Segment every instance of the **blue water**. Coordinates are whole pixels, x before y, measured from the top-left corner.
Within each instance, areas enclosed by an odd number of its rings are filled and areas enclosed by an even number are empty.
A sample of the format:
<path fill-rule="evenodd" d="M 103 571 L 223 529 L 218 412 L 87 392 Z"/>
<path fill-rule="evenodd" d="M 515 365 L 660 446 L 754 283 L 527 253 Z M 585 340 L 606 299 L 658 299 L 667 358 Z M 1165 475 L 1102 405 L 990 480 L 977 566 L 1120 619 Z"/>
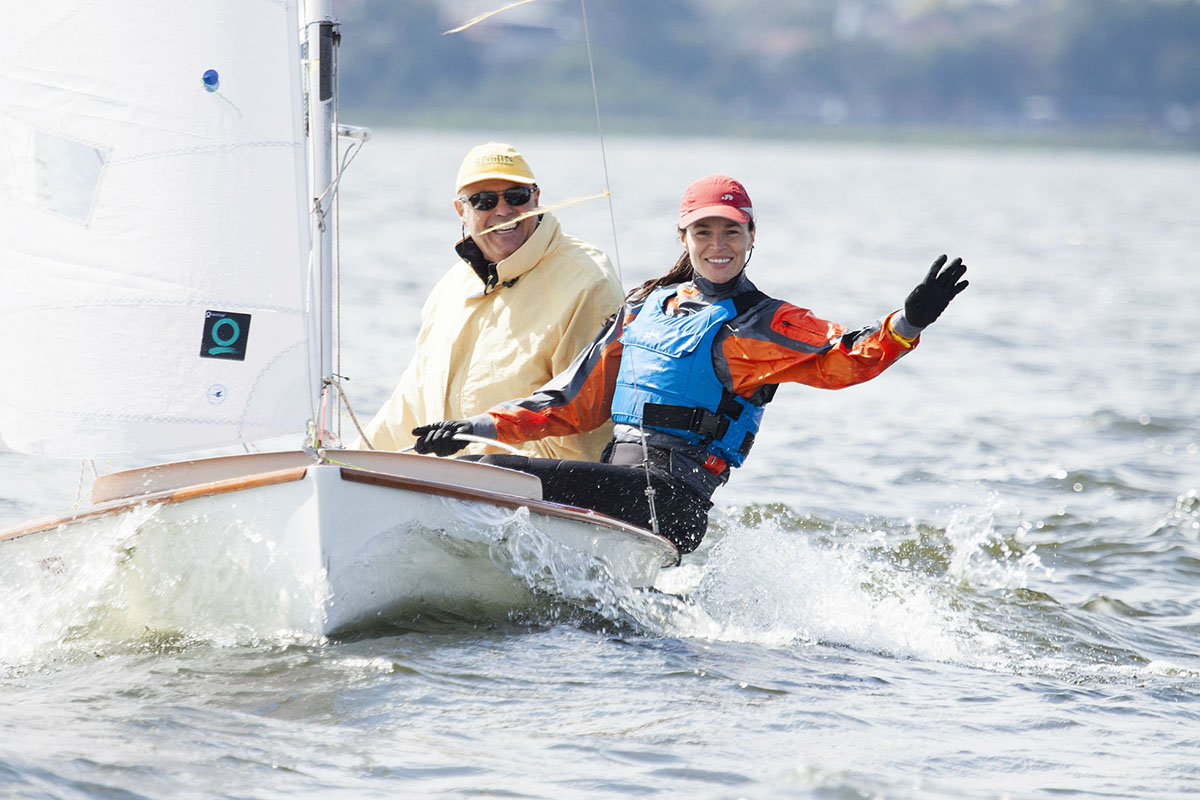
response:
<path fill-rule="evenodd" d="M 892 311 L 940 252 L 965 258 L 972 286 L 928 332 L 919 348 L 875 382 L 838 392 L 782 387 L 748 463 L 718 495 L 707 541 L 661 584 L 673 596 L 632 597 L 604 611 L 556 604 L 514 620 L 425 619 L 344 643 L 206 630 L 112 635 L 121 608 L 98 597 L 62 635 L 49 636 L 32 608 L 49 600 L 21 585 L 0 585 L 0 797 L 513 797 L 896 798 L 1177 797 L 1200 791 L 1200 337 L 1195 336 L 1200 158 L 1175 155 L 608 137 L 613 208 L 592 200 L 557 212 L 566 230 L 618 253 L 626 286 L 663 271 L 678 254 L 672 226 L 681 189 L 696 176 L 723 170 L 743 180 L 755 202 L 760 228 L 750 273 L 761 289 L 853 326 Z M 459 227 L 451 207 L 453 171 L 469 145 L 490 138 L 514 141 L 530 159 L 549 205 L 605 189 L 596 137 L 401 132 L 380 130 L 343 181 L 343 365 L 355 411 L 367 418 L 386 399 L 409 356 L 422 298 L 449 262 Z M 0 452 L 0 525 L 67 509 L 81 484 L 80 467 Z"/>

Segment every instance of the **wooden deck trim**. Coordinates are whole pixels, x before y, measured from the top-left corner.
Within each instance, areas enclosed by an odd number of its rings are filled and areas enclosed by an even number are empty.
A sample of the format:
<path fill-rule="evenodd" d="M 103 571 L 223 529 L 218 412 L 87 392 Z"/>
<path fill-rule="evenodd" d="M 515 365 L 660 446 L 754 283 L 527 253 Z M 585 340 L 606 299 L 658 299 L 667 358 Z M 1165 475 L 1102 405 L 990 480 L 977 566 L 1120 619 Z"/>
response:
<path fill-rule="evenodd" d="M 17 528 L 0 533 L 0 542 L 56 528 L 60 526 L 94 517 L 119 513 L 141 506 L 170 504 L 207 496 L 217 495 L 304 479 L 308 466 L 303 466 L 206 483 L 107 502 L 77 513 L 39 519 Z"/>
<path fill-rule="evenodd" d="M 273 451 L 260 453 L 249 453 L 156 464 L 102 475 L 95 480 L 91 490 L 92 504 L 98 506 L 111 502 L 178 490 L 209 483 L 259 475 L 305 466 L 316 462 L 304 451 Z"/>

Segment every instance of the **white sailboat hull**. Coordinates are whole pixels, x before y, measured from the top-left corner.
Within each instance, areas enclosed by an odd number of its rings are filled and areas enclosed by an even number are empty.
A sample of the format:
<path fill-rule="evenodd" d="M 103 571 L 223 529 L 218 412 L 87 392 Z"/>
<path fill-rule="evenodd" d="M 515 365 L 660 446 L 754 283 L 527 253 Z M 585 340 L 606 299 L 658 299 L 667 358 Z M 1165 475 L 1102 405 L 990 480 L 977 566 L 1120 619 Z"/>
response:
<path fill-rule="evenodd" d="M 10 36 L 0 54 L 0 213 L 0 368 L 13 379 L 0 383 L 0 436 L 11 449 L 34 455 L 91 459 L 232 447 L 305 432 L 322 444 L 336 415 L 334 230 L 343 157 L 335 140 L 337 26 L 328 0 L 178 4 L 168 16 L 147 0 L 111 4 L 11 3 Z M 98 625 L 121 628 L 115 634 L 155 631 L 337 634 L 428 611 L 507 613 L 546 595 L 584 602 L 613 585 L 645 587 L 679 554 L 667 540 L 601 515 L 542 502 L 537 479 L 491 466 L 399 454 L 329 451 L 319 461 L 301 453 L 272 453 L 179 462 L 99 478 L 89 507 L 0 534 L 0 585 L 17 593 L 8 605 L 29 611 L 32 626 L 58 640 Z"/>
<path fill-rule="evenodd" d="M 607 587 L 643 588 L 652 585 L 661 568 L 678 563 L 678 552 L 668 540 L 600 514 L 541 501 L 536 478 L 491 466 L 391 453 L 337 452 L 320 464 L 301 453 L 262 454 L 182 463 L 114 475 L 97 483 L 98 505 L 67 517 L 38 522 L 0 535 L 0 560 L 9 578 L 40 581 L 48 590 L 91 584 L 131 631 L 241 629 L 258 636 L 286 631 L 314 635 L 344 634 L 430 613 L 479 618 L 503 617 L 550 598 L 586 603 Z"/>

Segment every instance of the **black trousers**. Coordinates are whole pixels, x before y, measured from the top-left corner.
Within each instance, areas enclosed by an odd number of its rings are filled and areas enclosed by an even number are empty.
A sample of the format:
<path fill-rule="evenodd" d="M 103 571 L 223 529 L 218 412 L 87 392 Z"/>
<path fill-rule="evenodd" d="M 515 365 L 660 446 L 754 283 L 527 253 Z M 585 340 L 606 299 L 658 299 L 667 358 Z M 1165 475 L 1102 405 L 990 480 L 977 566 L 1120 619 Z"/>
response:
<path fill-rule="evenodd" d="M 595 510 L 648 530 L 652 529 L 645 470 L 638 466 L 538 458 L 504 454 L 493 454 L 463 458 L 534 474 L 542 481 L 544 500 Z M 706 532 L 708 511 L 712 503 L 680 482 L 651 469 L 650 482 L 655 491 L 654 504 L 661 534 L 673 542 L 683 554 L 695 550 Z"/>

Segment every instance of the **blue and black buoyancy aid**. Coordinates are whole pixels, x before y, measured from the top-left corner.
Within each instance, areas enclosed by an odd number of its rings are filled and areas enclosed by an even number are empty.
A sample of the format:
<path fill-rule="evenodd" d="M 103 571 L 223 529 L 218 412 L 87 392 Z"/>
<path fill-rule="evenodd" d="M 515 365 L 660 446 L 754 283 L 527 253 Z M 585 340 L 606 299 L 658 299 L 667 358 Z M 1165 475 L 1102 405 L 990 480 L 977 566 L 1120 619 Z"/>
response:
<path fill-rule="evenodd" d="M 712 346 L 722 325 L 767 297 L 756 289 L 714 303 L 696 313 L 674 316 L 665 313 L 666 301 L 677 292 L 675 286 L 651 292 L 638 315 L 622 333 L 623 353 L 613 397 L 612 418 L 615 422 L 655 429 L 706 447 L 707 451 L 736 467 L 743 463 L 760 425 L 764 408 L 724 389 L 713 367 Z"/>

